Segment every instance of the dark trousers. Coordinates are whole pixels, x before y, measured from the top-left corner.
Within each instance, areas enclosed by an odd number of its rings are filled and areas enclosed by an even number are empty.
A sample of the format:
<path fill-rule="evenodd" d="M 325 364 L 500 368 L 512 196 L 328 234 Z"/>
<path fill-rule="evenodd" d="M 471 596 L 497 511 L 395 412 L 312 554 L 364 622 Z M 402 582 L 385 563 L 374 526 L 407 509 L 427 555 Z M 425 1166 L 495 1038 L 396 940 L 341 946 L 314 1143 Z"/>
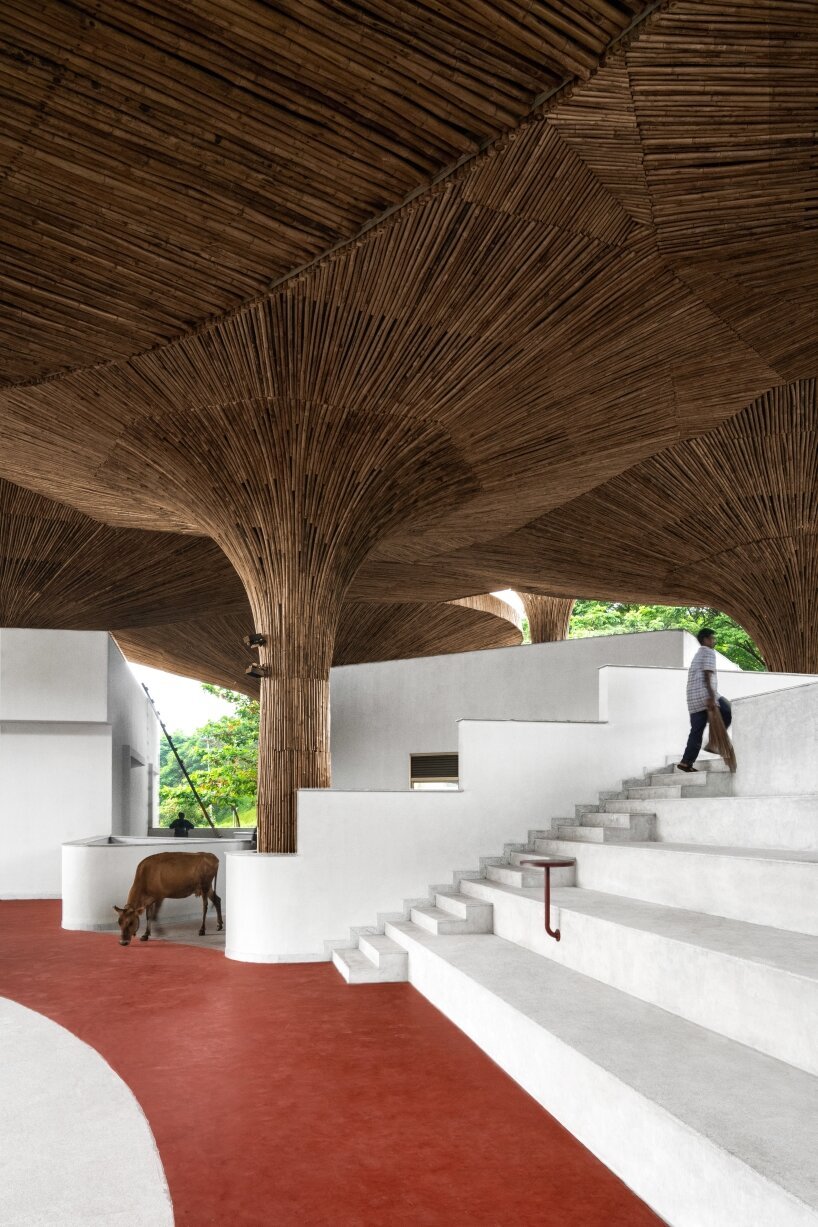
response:
<path fill-rule="evenodd" d="M 708 711 L 706 709 L 696 712 L 690 713 L 690 719 L 691 729 L 686 748 L 681 761 L 691 764 L 695 762 L 701 749 L 704 731 L 708 723 Z M 718 703 L 725 727 L 729 729 L 732 719 L 732 713 L 730 704 L 724 697 L 719 697 Z"/>

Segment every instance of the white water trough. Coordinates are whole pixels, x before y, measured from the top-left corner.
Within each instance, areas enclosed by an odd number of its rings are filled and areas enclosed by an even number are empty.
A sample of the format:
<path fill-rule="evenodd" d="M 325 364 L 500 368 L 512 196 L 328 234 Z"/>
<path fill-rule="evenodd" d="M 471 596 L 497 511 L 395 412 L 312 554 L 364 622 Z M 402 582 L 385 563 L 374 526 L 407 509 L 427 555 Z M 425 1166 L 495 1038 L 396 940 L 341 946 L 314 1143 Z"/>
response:
<path fill-rule="evenodd" d="M 118 923 L 112 905 L 125 903 L 137 866 L 142 859 L 154 853 L 169 851 L 190 853 L 208 851 L 218 856 L 221 861 L 215 888 L 226 911 L 227 877 L 225 870 L 226 852 L 245 852 L 250 855 L 251 829 L 240 834 L 231 829 L 226 835 L 209 838 L 181 839 L 170 837 L 142 837 L 106 836 L 62 844 L 62 927 L 71 930 L 113 931 Z M 161 919 L 171 921 L 201 917 L 201 901 L 192 896 L 186 899 L 168 900 L 162 906 Z"/>

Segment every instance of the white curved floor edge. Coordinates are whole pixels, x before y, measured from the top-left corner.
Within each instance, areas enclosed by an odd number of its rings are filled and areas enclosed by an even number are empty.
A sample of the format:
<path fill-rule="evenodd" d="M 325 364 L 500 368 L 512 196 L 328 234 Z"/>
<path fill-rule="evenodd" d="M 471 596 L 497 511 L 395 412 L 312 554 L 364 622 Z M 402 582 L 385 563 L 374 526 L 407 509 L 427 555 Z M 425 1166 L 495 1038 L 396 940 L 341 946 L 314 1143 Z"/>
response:
<path fill-rule="evenodd" d="M 171 1201 L 159 1154 L 146 1118 L 129 1088 L 96 1051 L 51 1019 L 0 996 L 0 1222 L 5 1227 L 39 1227 L 44 1224 L 79 1227 L 171 1227 L 174 1221 Z"/>

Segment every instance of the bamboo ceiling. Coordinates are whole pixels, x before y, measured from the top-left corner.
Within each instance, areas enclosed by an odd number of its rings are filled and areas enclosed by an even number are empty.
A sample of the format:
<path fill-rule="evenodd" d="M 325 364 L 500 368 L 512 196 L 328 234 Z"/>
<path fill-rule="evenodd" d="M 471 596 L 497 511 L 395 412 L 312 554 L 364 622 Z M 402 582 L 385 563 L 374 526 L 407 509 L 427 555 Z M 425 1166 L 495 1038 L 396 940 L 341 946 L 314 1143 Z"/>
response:
<path fill-rule="evenodd" d="M 501 0 L 448 0 L 443 6 L 380 0 L 300 0 L 296 5 L 245 0 L 45 0 L 4 0 L 0 17 L 0 143 L 1 373 L 13 380 L 139 351 L 237 305 L 342 239 L 522 118 L 537 97 L 570 80 L 587 78 L 606 48 L 647 5 L 639 0 Z"/>
<path fill-rule="evenodd" d="M 78 512 L 0 479 L 0 626 L 112 631 L 130 660 L 258 695 L 258 680 L 245 676 L 244 669 L 258 657 L 243 646 L 242 638 L 253 630 L 253 619 L 242 583 L 223 553 L 207 538 L 116 529 L 102 525 Z M 487 595 L 444 602 L 344 602 L 335 641 L 333 664 L 338 665 L 510 646 L 521 642 L 520 615 L 503 600 Z"/>
<path fill-rule="evenodd" d="M 818 370 L 815 121 L 818 105 L 818 25 L 814 0 L 680 0 L 659 6 L 620 39 L 639 6 L 592 0 L 527 3 L 463 0 L 441 9 L 409 3 L 258 5 L 154 5 L 10 2 L 4 12 L 10 127 L 2 136 L 7 387 L 0 388 L 1 476 L 122 530 L 207 535 L 224 551 L 245 585 L 255 625 L 265 630 L 261 788 L 263 846 L 294 847 L 293 788 L 328 782 L 327 677 L 345 599 L 416 600 L 462 596 L 503 585 L 566 596 L 636 589 L 693 594 L 723 588 L 722 606 L 766 626 L 774 597 L 800 618 L 815 607 L 814 535 L 791 488 L 810 506 L 815 472 L 801 462 L 815 409 L 808 390 Z M 711 511 L 719 551 L 685 535 L 703 531 L 701 463 L 723 445 L 732 484 Z M 802 407 L 780 448 L 758 451 L 754 432 L 792 398 Z M 767 601 L 740 570 L 764 540 Z M 736 564 L 705 573 L 704 556 L 732 553 Z M 807 631 L 786 658 L 816 659 Z M 618 515 L 592 515 L 610 491 Z M 666 508 L 656 473 L 672 472 Z M 781 513 L 772 536 L 765 529 L 773 502 Z M 413 192 L 417 194 L 371 226 L 366 223 Z"/>
<path fill-rule="evenodd" d="M 516 612 L 504 602 L 491 595 L 447 603 L 426 603 L 346 602 L 343 607 L 336 636 L 333 666 L 338 666 L 513 646 L 522 642 Z M 138 629 L 112 631 L 128 660 L 235 689 L 258 699 L 259 680 L 245 673 L 247 666 L 258 661 L 258 654 L 244 647 L 241 639 L 253 629 L 249 607 L 242 614 L 218 615 Z"/>

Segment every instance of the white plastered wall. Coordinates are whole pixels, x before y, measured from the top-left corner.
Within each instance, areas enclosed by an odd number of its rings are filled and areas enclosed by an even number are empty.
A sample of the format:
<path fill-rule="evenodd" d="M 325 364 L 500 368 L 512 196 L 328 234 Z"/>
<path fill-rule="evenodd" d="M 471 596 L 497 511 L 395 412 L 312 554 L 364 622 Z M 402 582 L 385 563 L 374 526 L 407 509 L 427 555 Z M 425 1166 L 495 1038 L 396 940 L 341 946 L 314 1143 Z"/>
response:
<path fill-rule="evenodd" d="M 103 835 L 135 825 L 147 831 L 149 766 L 158 762 L 158 744 L 147 702 L 121 655 L 104 632 L 79 632 L 0 628 L 0 896 L 8 898 L 59 897 L 61 890 L 61 844 L 66 841 Z M 131 748 L 143 761 L 141 790 L 134 787 L 134 771 L 124 772 L 125 757 L 131 758 Z"/>
<path fill-rule="evenodd" d="M 62 844 L 62 927 L 71 930 L 111 930 L 116 928 L 117 920 L 112 905 L 125 903 L 139 862 L 147 856 L 168 851 L 189 854 L 208 852 L 217 856 L 221 862 L 214 887 L 226 909 L 227 896 L 225 857 L 229 849 L 241 849 L 242 841 L 223 838 L 178 839 L 146 836 L 140 839 L 121 837 L 114 843 L 104 839 L 81 840 Z M 200 898 L 191 896 L 181 899 L 169 899 L 162 905 L 161 920 L 166 923 L 202 915 L 202 907 Z M 207 930 L 212 933 L 216 928 L 215 913 L 211 905 L 208 912 Z"/>
<path fill-rule="evenodd" d="M 334 789 L 407 789 L 409 782 L 410 754 L 451 752 L 457 750 L 457 722 L 464 719 L 585 721 L 598 719 L 598 672 L 603 665 L 631 665 L 667 668 L 686 667 L 698 647 L 694 638 L 681 630 L 610 636 L 335 668 L 331 674 L 331 715 L 332 785 Z M 736 671 L 736 665 L 720 656 L 719 670 Z"/>
<path fill-rule="evenodd" d="M 739 767 L 735 782 L 735 794 L 760 796 L 793 793 L 818 793 L 818 679 L 813 679 L 813 684 L 770 694 L 752 701 L 740 701 L 733 710 L 736 719 L 733 735 Z"/>
<path fill-rule="evenodd" d="M 529 828 L 548 826 L 552 817 L 573 813 L 574 803 L 595 801 L 599 789 L 618 787 L 621 779 L 663 764 L 665 756 L 682 750 L 689 729 L 685 701 L 686 669 L 605 667 L 596 674 L 597 722 L 470 720 L 459 723 L 461 791 L 448 793 L 318 790 L 299 793 L 298 853 L 292 857 L 229 853 L 226 864 L 232 904 L 227 939 L 227 956 L 248 962 L 326 958 L 325 940 L 345 939 L 351 926 L 375 925 L 378 914 L 399 911 L 405 899 L 427 897 L 429 885 L 450 882 L 453 871 L 478 869 L 480 857 L 502 854 L 504 841 L 525 840 Z M 808 676 L 724 672 L 720 678 L 720 691 L 728 698 L 802 685 Z"/>
<path fill-rule="evenodd" d="M 113 833 L 131 836 L 147 835 L 149 827 L 157 818 L 159 725 L 145 692 L 136 680 L 118 646 L 108 636 L 108 716 L 112 738 L 112 780 L 111 829 Z"/>

